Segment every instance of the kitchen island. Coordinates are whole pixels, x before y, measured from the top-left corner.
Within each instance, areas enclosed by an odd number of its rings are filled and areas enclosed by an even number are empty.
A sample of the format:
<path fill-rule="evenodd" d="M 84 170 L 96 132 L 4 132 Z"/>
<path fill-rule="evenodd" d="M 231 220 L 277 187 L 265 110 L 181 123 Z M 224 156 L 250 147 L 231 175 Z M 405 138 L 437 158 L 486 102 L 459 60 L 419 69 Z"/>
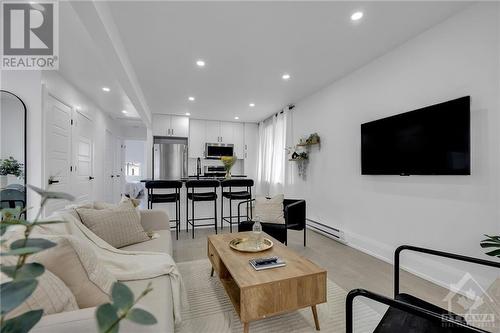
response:
<path fill-rule="evenodd" d="M 187 211 L 191 205 L 191 203 L 188 204 L 187 195 L 187 189 L 184 185 L 178 190 L 180 203 L 178 214 L 180 219 L 179 229 L 188 231 L 187 218 Z M 192 176 L 173 179 L 143 179 L 139 181 L 145 184 L 151 181 L 159 182 L 178 181 L 185 183 L 192 180 L 215 180 L 220 182 L 225 180 L 225 177 L 221 177 L 209 175 L 199 175 L 201 176 L 192 175 Z M 213 201 L 209 202 L 202 202 L 196 202 L 196 218 L 209 218 L 214 216 L 214 208 Z M 176 204 L 173 202 L 168 203 L 154 203 L 152 209 L 159 209 L 167 212 L 171 221 L 171 229 L 175 229 Z M 175 193 L 176 189 L 154 189 L 154 194 L 162 194 Z M 231 209 L 232 215 L 237 216 L 238 204 L 238 200 L 233 200 Z M 229 200 L 224 199 L 224 216 L 228 216 L 230 211 L 229 206 Z M 219 205 L 222 199 L 222 188 L 216 189 L 217 195 L 217 206 L 220 207 Z M 230 179 L 248 179 L 246 175 L 232 175 Z M 148 197 L 148 193 L 146 191 L 144 200 L 140 207 L 147 207 Z M 200 188 L 195 192 L 204 192 L 213 191 L 213 187 L 212 190 Z M 220 225 L 220 220 L 221 214 L 220 209 L 217 211 L 218 219 L 218 225 Z M 241 213 L 246 216 L 246 211 Z M 232 191 L 236 191 L 234 187 Z M 229 227 L 226 223 L 225 227 Z"/>

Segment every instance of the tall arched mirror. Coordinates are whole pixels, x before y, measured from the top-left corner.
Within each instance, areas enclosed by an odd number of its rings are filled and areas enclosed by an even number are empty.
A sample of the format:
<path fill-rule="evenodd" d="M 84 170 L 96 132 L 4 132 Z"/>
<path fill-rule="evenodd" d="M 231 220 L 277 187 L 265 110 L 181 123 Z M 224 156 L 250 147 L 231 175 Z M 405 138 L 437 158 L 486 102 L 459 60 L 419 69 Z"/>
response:
<path fill-rule="evenodd" d="M 19 97 L 12 93 L 4 90 L 0 90 L 0 208 L 22 209 L 26 207 L 26 107 L 23 101 Z"/>

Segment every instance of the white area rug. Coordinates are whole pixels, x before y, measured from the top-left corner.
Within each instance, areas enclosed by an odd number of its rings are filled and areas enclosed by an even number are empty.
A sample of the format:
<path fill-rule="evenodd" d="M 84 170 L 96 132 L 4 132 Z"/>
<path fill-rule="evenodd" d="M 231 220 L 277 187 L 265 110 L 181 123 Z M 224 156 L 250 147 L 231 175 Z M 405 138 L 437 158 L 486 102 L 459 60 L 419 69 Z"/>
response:
<path fill-rule="evenodd" d="M 217 276 L 210 277 L 211 264 L 207 259 L 178 263 L 178 267 L 182 275 L 188 293 L 189 309 L 184 312 L 182 325 L 176 328 L 176 333 L 238 333 L 243 331 L 243 327 Z M 250 333 L 256 333 L 281 332 L 294 333 L 316 332 L 311 309 L 307 308 L 301 310 L 250 323 Z M 345 333 L 345 299 L 347 292 L 330 280 L 328 280 L 328 302 L 317 306 L 321 332 Z M 382 316 L 370 307 L 360 301 L 355 301 L 355 332 L 372 332 L 374 328 Z"/>

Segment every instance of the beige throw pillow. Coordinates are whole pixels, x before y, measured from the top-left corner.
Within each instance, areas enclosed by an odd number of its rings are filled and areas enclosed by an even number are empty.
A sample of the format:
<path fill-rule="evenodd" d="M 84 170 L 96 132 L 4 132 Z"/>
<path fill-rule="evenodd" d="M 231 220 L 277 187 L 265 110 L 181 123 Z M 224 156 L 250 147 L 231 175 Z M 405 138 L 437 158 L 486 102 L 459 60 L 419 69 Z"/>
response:
<path fill-rule="evenodd" d="M 140 221 L 140 215 L 130 202 L 126 205 L 120 205 L 114 208 L 100 209 L 88 209 L 82 208 L 76 209 L 82 223 L 99 237 L 114 247 L 118 248 L 133 244 L 151 240 L 143 228 Z"/>
<path fill-rule="evenodd" d="M 15 317 L 29 311 L 41 309 L 44 315 L 46 315 L 70 311 L 78 310 L 78 306 L 74 296 L 64 282 L 46 268 L 44 273 L 37 278 L 38 284 L 35 290 L 28 299 L 19 306 L 7 314 L 6 319 Z M 10 266 L 16 264 L 17 257 L 2 257 L 2 265 Z M 3 274 L 1 274 L 1 284 L 11 280 L 12 279 Z"/>
<path fill-rule="evenodd" d="M 284 195 L 280 194 L 282 195 L 277 195 L 271 198 L 261 197 L 256 197 L 253 217 L 255 218 L 259 217 L 261 222 L 266 223 L 285 224 L 284 213 L 283 208 Z"/>
<path fill-rule="evenodd" d="M 98 259 L 94 251 L 83 241 L 73 236 L 43 236 L 58 245 L 29 257 L 29 262 L 39 262 L 63 281 L 75 297 L 77 304 L 81 308 L 93 307 L 108 302 L 112 285 L 116 280 L 115 278 Z"/>

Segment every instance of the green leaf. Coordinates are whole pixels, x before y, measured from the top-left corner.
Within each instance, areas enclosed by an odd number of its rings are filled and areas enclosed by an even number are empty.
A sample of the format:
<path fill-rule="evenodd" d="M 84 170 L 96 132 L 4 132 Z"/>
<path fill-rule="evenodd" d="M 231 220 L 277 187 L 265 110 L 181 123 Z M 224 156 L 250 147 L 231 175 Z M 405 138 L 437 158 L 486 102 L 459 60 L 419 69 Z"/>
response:
<path fill-rule="evenodd" d="M 30 238 L 26 241 L 25 239 L 19 239 L 15 241 L 10 245 L 10 249 L 12 250 L 29 247 L 38 248 L 41 250 L 50 248 L 56 246 L 57 244 L 53 242 L 46 239 L 40 238 Z"/>
<path fill-rule="evenodd" d="M 16 280 L 1 284 L 0 287 L 0 295 L 2 295 L 2 301 L 0 305 L 0 311 L 2 315 L 14 309 L 24 302 L 34 291 L 38 285 L 38 281 L 34 279 L 27 280 L 22 280 L 18 281 Z"/>
<path fill-rule="evenodd" d="M 124 284 L 120 282 L 115 282 L 112 287 L 112 297 L 113 304 L 117 309 L 124 310 L 129 309 L 133 305 L 134 301 L 134 296 L 131 290 Z"/>
<path fill-rule="evenodd" d="M 32 185 L 28 185 L 29 188 L 39 194 L 42 198 L 47 199 L 60 199 L 64 200 L 73 201 L 75 200 L 74 196 L 71 195 L 67 193 L 61 192 L 46 191 L 42 189 Z"/>
<path fill-rule="evenodd" d="M 496 250 L 485 253 L 487 254 L 485 255 L 494 256 L 500 257 L 500 249 L 498 249 Z"/>
<path fill-rule="evenodd" d="M 500 249 L 500 243 L 490 243 L 484 242 L 479 245 L 483 248 L 495 247 L 499 247 Z"/>
<path fill-rule="evenodd" d="M 0 256 L 18 256 L 22 255 L 31 254 L 38 252 L 39 252 L 43 249 L 41 249 L 37 247 L 27 247 L 23 248 L 20 248 L 13 250 L 3 252 L 0 252 Z"/>
<path fill-rule="evenodd" d="M 128 319 L 136 323 L 143 325 L 153 325 L 157 323 L 157 321 L 155 317 L 150 313 L 149 312 L 139 308 L 134 308 L 129 311 L 126 317 Z"/>
<path fill-rule="evenodd" d="M 117 333 L 119 328 L 119 323 L 116 323 L 114 327 L 110 331 L 110 327 L 118 320 L 117 310 L 111 303 L 107 303 L 99 306 L 96 311 L 96 315 L 99 333 L 109 332 L 110 333 Z"/>
<path fill-rule="evenodd" d="M 27 333 L 30 329 L 34 327 L 36 323 L 40 320 L 43 314 L 43 310 L 32 310 L 16 317 L 10 319 L 5 322 L 1 329 L 1 333 Z"/>
<path fill-rule="evenodd" d="M 28 263 L 30 264 L 25 264 L 16 271 L 16 266 L 6 266 L 2 265 L 0 268 L 3 273 L 12 278 L 16 272 L 15 280 L 33 279 L 43 274 L 45 270 L 44 266 L 38 263 Z"/>

